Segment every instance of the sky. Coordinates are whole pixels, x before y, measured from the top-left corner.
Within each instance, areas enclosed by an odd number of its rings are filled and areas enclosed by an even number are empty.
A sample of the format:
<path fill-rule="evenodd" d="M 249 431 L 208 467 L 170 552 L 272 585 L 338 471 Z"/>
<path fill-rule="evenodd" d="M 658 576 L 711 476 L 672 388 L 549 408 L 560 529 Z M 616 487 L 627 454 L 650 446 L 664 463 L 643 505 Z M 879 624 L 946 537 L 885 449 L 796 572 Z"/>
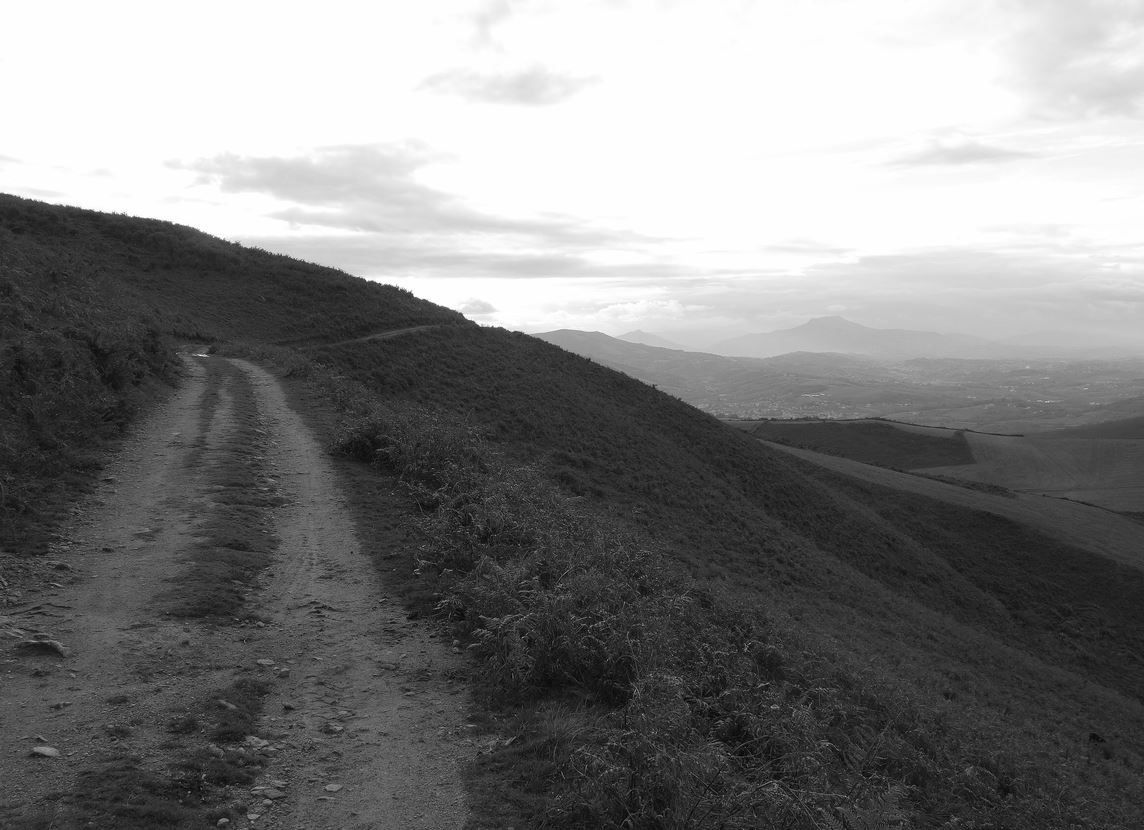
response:
<path fill-rule="evenodd" d="M 428 2 L 53 2 L 6 4 L 0 34 L 0 191 L 46 201 L 159 218 L 403 287 L 486 324 L 527 331 L 574 328 L 618 334 L 641 328 L 696 345 L 736 334 L 790 327 L 817 316 L 840 315 L 865 325 L 978 334 L 1144 338 L 1144 0 L 432 0 Z"/>

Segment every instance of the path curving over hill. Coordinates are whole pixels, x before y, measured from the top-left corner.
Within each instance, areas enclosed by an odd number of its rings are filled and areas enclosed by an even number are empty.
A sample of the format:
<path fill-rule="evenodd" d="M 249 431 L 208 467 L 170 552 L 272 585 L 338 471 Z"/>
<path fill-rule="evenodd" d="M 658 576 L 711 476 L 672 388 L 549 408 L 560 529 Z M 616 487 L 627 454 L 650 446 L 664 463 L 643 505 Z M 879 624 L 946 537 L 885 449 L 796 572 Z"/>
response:
<path fill-rule="evenodd" d="M 467 816 L 459 767 L 469 749 L 462 739 L 465 699 L 458 656 L 403 613 L 363 554 L 331 464 L 273 376 L 244 361 L 196 355 L 181 390 L 141 425 L 108 469 L 100 488 L 82 508 L 57 552 L 61 581 L 23 607 L 0 611 L 0 736 L 0 826 L 72 828 L 96 818 L 124 828 L 199 826 L 225 816 L 233 827 L 295 828 L 460 828 Z M 211 582 L 231 560 L 243 564 L 240 578 Z M 265 571 L 253 567 L 257 554 L 270 557 Z M 60 648 L 30 645 L 37 638 L 59 642 Z M 219 611 L 226 596 L 240 605 Z"/>
<path fill-rule="evenodd" d="M 382 331 L 359 337 L 352 338 L 329 343 L 319 343 L 308 346 L 309 349 L 330 348 L 381 340 L 385 340 L 433 329 L 442 328 L 440 324 L 427 324 Z"/>

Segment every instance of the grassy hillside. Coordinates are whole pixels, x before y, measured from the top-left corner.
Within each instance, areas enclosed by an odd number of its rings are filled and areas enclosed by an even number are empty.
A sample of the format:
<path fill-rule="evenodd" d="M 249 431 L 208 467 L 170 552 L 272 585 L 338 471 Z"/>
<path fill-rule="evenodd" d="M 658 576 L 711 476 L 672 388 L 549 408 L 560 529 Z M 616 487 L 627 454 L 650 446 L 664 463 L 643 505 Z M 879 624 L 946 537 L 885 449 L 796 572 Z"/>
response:
<path fill-rule="evenodd" d="M 970 433 L 967 438 L 976 463 L 971 466 L 934 468 L 929 471 L 968 481 L 999 485 L 1010 489 L 1076 499 L 1121 512 L 1138 512 L 1144 501 L 1144 440 L 1131 438 L 1083 437 L 1000 436 Z"/>
<path fill-rule="evenodd" d="M 1043 433 L 1040 437 L 1047 438 L 1086 438 L 1109 439 L 1144 439 L 1144 416 L 1093 424 Z"/>
<path fill-rule="evenodd" d="M 371 283 L 336 271 L 221 240 L 195 230 L 166 222 L 52 206 L 0 194 L 0 255 L 5 269 L 33 281 L 54 273 L 67 281 L 60 293 L 71 294 L 77 286 L 104 292 L 113 283 L 118 300 L 161 320 L 165 330 L 177 337 L 203 340 L 222 339 L 298 345 L 348 339 L 390 329 L 429 324 L 470 325 L 461 315 L 418 299 L 405 290 Z"/>
<path fill-rule="evenodd" d="M 31 257 L 13 257 L 13 247 L 0 228 L 0 548 L 30 553 L 44 550 L 51 530 L 97 464 L 101 446 L 118 436 L 161 382 L 173 380 L 175 364 L 161 323 L 124 295 L 119 284 L 82 265 L 76 270 L 59 270 Z"/>
<path fill-rule="evenodd" d="M 900 429 L 892 424 L 869 421 L 846 422 L 842 421 L 761 421 L 737 423 L 739 427 L 760 439 L 799 446 L 849 458 L 869 464 L 908 469 L 975 463 L 963 432 L 951 432 L 947 435 L 928 434 Z"/>
<path fill-rule="evenodd" d="M 153 337 L 242 340 L 299 369 L 348 420 L 341 447 L 405 478 L 421 501 L 426 546 L 419 554 L 426 590 L 487 665 L 483 683 L 519 722 L 522 738 L 485 761 L 482 775 L 500 780 L 519 813 L 504 820 L 582 827 L 1120 827 L 1143 812 L 1144 685 L 1144 581 L 1138 573 L 995 516 L 853 481 L 775 450 L 650 387 L 534 338 L 476 326 L 403 292 L 159 223 L 57 208 L 6 198 L 0 200 L 0 274 L 23 293 L 43 284 L 52 270 L 67 275 L 67 293 L 100 279 L 116 315 L 152 327 Z M 62 337 L 81 313 L 74 309 L 36 324 Z M 389 339 L 334 345 L 374 332 L 416 326 L 430 327 Z"/>

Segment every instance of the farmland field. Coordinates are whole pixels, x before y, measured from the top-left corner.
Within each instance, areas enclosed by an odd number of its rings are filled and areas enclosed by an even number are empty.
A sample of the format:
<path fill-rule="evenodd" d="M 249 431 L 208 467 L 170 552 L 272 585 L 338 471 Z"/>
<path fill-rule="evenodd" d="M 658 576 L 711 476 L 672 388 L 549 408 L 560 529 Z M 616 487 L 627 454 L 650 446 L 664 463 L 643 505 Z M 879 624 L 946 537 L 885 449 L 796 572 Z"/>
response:
<path fill-rule="evenodd" d="M 1029 493 L 1018 493 L 1007 496 L 972 489 L 922 476 L 863 463 L 851 459 L 778 444 L 768 444 L 825 468 L 874 484 L 931 498 L 961 507 L 989 512 L 1035 528 L 1050 536 L 1132 566 L 1144 569 L 1144 525 L 1100 507 Z"/>
<path fill-rule="evenodd" d="M 843 421 L 829 420 L 774 420 L 730 422 L 760 439 L 818 450 L 868 463 L 907 469 L 922 467 L 953 466 L 973 463 L 974 458 L 961 431 L 904 425 L 873 419 Z"/>
<path fill-rule="evenodd" d="M 1113 510 L 1128 512 L 1144 512 L 1144 439 L 1110 438 L 1067 438 L 1002 436 L 968 433 L 966 437 L 975 460 L 975 464 L 931 468 L 930 472 L 972 481 L 995 484 L 1015 490 L 1083 501 Z"/>

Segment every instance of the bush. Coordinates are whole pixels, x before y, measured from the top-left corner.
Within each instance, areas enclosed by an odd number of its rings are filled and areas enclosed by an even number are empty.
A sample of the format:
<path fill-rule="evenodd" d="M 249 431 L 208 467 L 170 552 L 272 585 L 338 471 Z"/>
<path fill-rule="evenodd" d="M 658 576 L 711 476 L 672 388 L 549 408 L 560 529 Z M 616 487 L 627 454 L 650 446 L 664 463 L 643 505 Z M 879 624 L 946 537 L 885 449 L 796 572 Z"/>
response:
<path fill-rule="evenodd" d="M 455 494 L 470 488 L 487 473 L 483 442 L 477 429 L 424 408 L 408 405 L 402 407 L 374 405 L 346 425 L 334 446 L 338 452 L 398 475 L 416 489 L 423 502 L 435 504 L 447 496 L 446 491 Z"/>
<path fill-rule="evenodd" d="M 98 280 L 82 272 L 35 274 L 12 268 L 0 269 L 0 523 L 0 543 L 25 552 L 34 550 L 52 520 L 50 506 L 61 498 L 71 474 L 94 464 L 100 442 L 121 432 L 147 395 L 149 380 L 174 378 L 173 351 L 154 326 L 103 305 Z"/>

